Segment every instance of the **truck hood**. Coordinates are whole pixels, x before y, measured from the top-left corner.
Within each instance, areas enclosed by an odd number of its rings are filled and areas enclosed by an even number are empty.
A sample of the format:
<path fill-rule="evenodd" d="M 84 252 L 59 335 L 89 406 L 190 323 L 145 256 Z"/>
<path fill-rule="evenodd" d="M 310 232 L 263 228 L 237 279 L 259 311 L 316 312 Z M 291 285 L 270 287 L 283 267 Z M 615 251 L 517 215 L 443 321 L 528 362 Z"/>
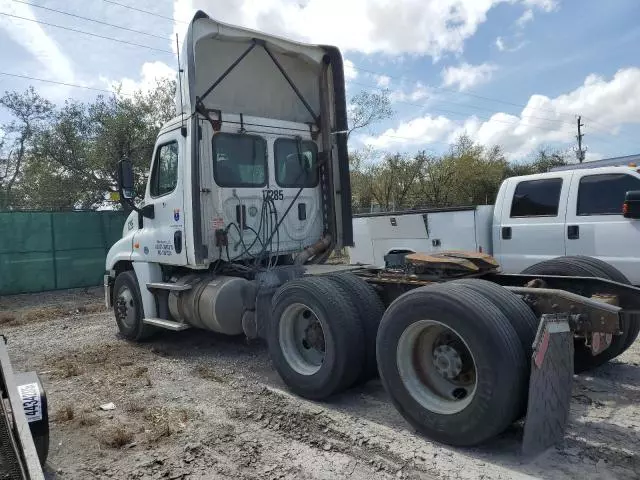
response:
<path fill-rule="evenodd" d="M 219 22 L 211 18 L 202 11 L 198 11 L 190 23 L 181 53 L 182 99 L 179 94 L 176 102 L 178 113 L 193 114 L 198 100 L 253 44 L 258 43 L 202 101 L 205 108 L 254 116 L 300 122 L 314 122 L 313 118 L 262 45 L 266 46 L 283 68 L 316 114 L 320 111 L 319 78 L 325 54 L 334 54 L 331 68 L 342 67 L 341 57 L 338 66 L 335 61 L 336 48 L 303 44 Z"/>

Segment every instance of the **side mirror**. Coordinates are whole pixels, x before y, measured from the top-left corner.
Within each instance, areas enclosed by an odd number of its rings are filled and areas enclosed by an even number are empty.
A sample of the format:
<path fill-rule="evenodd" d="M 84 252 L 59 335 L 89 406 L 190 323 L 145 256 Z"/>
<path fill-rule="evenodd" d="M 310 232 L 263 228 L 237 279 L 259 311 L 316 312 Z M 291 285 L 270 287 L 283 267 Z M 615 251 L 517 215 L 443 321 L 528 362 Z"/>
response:
<path fill-rule="evenodd" d="M 134 180 L 133 165 L 130 159 L 125 157 L 118 162 L 118 189 L 123 199 L 133 199 L 135 196 Z"/>
<path fill-rule="evenodd" d="M 623 215 L 625 218 L 636 219 L 640 219 L 640 189 L 635 191 L 630 191 L 626 193 L 623 208 Z"/>

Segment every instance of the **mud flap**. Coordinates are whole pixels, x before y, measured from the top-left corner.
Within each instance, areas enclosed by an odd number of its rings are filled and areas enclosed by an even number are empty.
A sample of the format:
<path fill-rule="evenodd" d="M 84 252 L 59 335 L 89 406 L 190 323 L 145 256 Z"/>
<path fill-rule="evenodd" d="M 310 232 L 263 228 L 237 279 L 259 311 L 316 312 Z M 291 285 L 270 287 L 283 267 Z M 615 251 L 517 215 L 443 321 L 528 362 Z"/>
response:
<path fill-rule="evenodd" d="M 534 341 L 532 359 L 527 411 L 522 450 L 523 455 L 530 458 L 539 454 L 563 440 L 565 428 L 568 422 L 574 367 L 574 353 L 573 334 L 570 328 L 568 315 L 543 315 Z"/>

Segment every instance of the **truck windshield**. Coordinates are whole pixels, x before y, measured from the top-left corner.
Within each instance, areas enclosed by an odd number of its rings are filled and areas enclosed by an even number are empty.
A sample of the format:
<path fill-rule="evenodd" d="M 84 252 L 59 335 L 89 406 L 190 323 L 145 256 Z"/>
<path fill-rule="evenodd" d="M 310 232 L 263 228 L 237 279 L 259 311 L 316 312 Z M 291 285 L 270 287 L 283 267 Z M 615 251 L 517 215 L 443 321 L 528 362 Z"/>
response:
<path fill-rule="evenodd" d="M 240 134 L 219 133 L 213 136 L 212 145 L 214 178 L 217 184 L 222 187 L 262 187 L 266 185 L 267 169 L 267 154 L 266 141 L 259 136 Z"/>
<path fill-rule="evenodd" d="M 309 188 L 315 187 L 318 182 L 317 155 L 317 145 L 311 141 L 302 141 L 291 138 L 278 138 L 274 143 L 274 148 L 276 175 L 277 184 L 282 187 Z"/>

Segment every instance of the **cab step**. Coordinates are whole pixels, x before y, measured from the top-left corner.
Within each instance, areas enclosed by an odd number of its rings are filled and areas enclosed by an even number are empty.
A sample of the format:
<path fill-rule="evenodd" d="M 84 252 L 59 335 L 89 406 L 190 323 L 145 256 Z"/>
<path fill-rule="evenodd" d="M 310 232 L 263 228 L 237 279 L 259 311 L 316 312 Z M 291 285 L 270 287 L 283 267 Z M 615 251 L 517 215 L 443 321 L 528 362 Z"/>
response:
<path fill-rule="evenodd" d="M 153 282 L 146 285 L 148 290 L 161 290 L 180 291 L 184 291 L 189 290 L 193 287 L 189 284 L 183 284 L 163 282 Z"/>
<path fill-rule="evenodd" d="M 157 318 L 144 318 L 142 323 L 149 325 L 173 331 L 182 331 L 191 328 L 188 324 L 182 323 L 177 322 L 169 320 Z"/>

